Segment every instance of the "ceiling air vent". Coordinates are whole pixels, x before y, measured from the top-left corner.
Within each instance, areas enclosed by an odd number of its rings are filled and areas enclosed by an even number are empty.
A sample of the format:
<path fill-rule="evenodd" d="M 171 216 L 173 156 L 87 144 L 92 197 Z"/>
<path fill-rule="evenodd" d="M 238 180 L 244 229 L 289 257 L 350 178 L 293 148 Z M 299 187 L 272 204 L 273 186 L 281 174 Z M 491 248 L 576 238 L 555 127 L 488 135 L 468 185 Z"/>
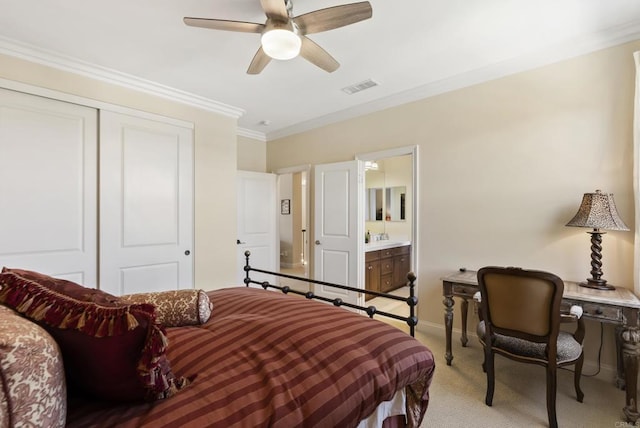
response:
<path fill-rule="evenodd" d="M 342 88 L 342 91 L 350 95 L 379 85 L 380 84 L 372 79 L 368 79 L 359 83 Z"/>

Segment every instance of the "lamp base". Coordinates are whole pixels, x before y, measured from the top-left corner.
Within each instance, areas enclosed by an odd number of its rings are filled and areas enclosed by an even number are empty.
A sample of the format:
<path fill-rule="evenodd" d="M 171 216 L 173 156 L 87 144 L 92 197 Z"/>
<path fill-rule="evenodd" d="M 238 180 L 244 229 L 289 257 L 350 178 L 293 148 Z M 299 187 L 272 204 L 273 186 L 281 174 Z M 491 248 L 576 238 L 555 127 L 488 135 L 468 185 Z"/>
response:
<path fill-rule="evenodd" d="M 608 281 L 600 279 L 598 280 L 590 278 L 585 282 L 580 282 L 579 285 L 583 287 L 602 290 L 615 290 L 615 287 L 606 283 Z"/>

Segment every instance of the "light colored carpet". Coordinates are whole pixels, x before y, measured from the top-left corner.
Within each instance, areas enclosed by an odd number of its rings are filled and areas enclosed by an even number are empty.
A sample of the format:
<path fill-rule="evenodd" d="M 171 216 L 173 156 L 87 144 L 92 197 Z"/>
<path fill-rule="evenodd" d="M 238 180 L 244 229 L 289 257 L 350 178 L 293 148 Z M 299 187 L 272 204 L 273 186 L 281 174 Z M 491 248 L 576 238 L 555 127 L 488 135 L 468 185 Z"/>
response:
<path fill-rule="evenodd" d="M 454 359 L 451 366 L 447 366 L 444 356 L 445 342 L 443 329 L 442 336 L 418 331 L 415 337 L 429 347 L 435 355 L 436 367 L 433 382 L 430 389 L 430 404 L 421 427 L 470 427 L 479 428 L 514 427 L 547 427 L 545 370 L 541 366 L 518 363 L 499 356 L 495 357 L 496 383 L 492 408 L 484 404 L 486 389 L 486 376 L 481 367 L 483 358 L 482 349 L 475 336 L 470 336 L 467 347 L 462 347 L 458 337 L 454 333 L 453 349 Z M 630 423 L 624 423 L 622 411 L 625 400 L 625 393 L 615 387 L 613 383 L 590 377 L 582 377 L 581 385 L 585 395 L 583 403 L 576 402 L 573 384 L 573 373 L 561 369 L 558 374 L 558 383 L 556 407 L 559 427 L 618 428 L 636 426 Z"/>

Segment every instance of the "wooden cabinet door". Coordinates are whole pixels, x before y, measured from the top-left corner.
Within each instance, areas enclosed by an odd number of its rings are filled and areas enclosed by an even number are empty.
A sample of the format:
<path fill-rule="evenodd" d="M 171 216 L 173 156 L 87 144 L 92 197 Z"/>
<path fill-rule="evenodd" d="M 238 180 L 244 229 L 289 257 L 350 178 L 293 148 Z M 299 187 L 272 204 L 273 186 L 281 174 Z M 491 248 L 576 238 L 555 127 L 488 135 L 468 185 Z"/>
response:
<path fill-rule="evenodd" d="M 407 284 L 407 274 L 411 268 L 410 257 L 410 246 L 407 245 L 399 247 L 395 247 L 376 251 L 365 252 L 365 289 L 386 293 L 403 286 Z M 367 301 L 373 296 L 366 296 Z"/>
<path fill-rule="evenodd" d="M 402 254 L 394 256 L 394 277 L 393 279 L 394 287 L 400 287 L 406 285 L 407 281 L 408 281 L 407 276 L 410 270 L 410 254 Z"/>
<path fill-rule="evenodd" d="M 380 292 L 380 260 L 375 260 L 366 262 L 365 275 L 365 289 L 373 291 Z M 376 296 L 370 295 L 366 295 L 364 300 L 368 300 Z"/>

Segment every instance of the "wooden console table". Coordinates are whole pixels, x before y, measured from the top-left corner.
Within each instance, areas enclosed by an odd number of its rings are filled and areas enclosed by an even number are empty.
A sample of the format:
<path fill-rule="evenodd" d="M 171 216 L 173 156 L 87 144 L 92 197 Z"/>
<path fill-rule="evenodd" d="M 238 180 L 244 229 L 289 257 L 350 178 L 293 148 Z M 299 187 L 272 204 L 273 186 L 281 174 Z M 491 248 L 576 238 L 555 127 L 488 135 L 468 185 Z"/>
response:
<path fill-rule="evenodd" d="M 637 403 L 637 386 L 638 370 L 640 359 L 640 337 L 639 322 L 640 300 L 629 289 L 618 287 L 614 290 L 598 290 L 581 287 L 575 282 L 565 281 L 565 285 L 562 303 L 564 309 L 568 310 L 570 306 L 577 305 L 583 307 L 583 317 L 602 322 L 616 324 L 617 365 L 616 386 L 626 391 L 626 404 L 623 410 L 624 414 L 628 421 L 635 423 L 639 418 Z M 452 334 L 454 297 L 461 298 L 462 333 L 461 340 L 463 348 L 468 343 L 467 330 L 467 315 L 469 303 L 475 293 L 479 290 L 477 280 L 477 271 L 460 271 L 443 278 L 443 292 L 445 309 L 446 349 L 445 357 L 447 365 L 451 365 L 453 358 L 451 346 Z"/>

